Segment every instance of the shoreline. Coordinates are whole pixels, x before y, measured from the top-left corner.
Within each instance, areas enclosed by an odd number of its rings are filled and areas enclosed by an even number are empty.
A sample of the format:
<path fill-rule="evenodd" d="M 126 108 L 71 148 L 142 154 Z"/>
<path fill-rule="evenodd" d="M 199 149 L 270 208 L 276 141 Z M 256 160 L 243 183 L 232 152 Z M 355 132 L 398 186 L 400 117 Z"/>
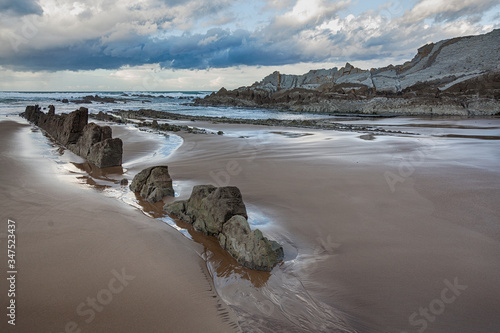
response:
<path fill-rule="evenodd" d="M 156 331 L 166 328 L 181 332 L 192 332 L 201 329 L 213 332 L 238 332 L 236 320 L 230 309 L 218 298 L 202 257 L 203 247 L 180 236 L 172 228 L 152 220 L 136 209 L 80 185 L 76 186 L 59 177 L 55 163 L 39 158 L 40 154 L 28 134 L 32 127 L 20 121 L 3 119 L 0 123 L 2 181 L 1 201 L 2 220 L 13 219 L 17 224 L 18 253 L 17 257 L 19 269 L 16 300 L 19 304 L 16 328 L 25 331 L 63 331 L 69 327 L 95 332 L 108 330 L 111 326 L 114 331 Z M 89 298 L 97 299 L 97 311 L 88 303 Z M 2 320 L 0 327 L 6 328 L 7 320 Z M 0 286 L 5 290 L 6 282 L 2 282 Z M 124 284 L 118 284 L 119 275 Z M 7 306 L 3 297 L 1 303 Z M 2 226 L 1 233 L 7 232 Z"/>

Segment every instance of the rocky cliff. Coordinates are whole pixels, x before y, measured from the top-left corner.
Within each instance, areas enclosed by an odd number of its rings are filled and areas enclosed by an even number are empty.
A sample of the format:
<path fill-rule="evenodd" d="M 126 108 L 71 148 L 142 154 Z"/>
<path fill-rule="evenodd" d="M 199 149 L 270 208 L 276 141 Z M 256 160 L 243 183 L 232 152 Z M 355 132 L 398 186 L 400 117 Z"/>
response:
<path fill-rule="evenodd" d="M 208 97 L 194 101 L 198 105 L 225 105 L 249 107 L 265 107 L 299 111 L 383 114 L 448 115 L 490 115 L 500 113 L 500 28 L 484 35 L 454 38 L 422 46 L 412 60 L 400 65 L 367 70 L 357 68 L 348 63 L 341 68 L 314 70 L 302 75 L 289 75 L 275 72 L 250 86 L 229 91 L 223 88 Z"/>
<path fill-rule="evenodd" d="M 123 145 L 121 139 L 117 138 L 112 138 L 112 132 L 110 126 L 100 126 L 93 123 L 88 123 L 88 109 L 83 107 L 68 114 L 55 114 L 55 107 L 50 105 L 48 113 L 42 112 L 39 106 L 26 106 L 25 112 L 20 115 L 42 129 L 61 144 L 100 168 L 116 166 L 120 166 L 122 162 Z"/>

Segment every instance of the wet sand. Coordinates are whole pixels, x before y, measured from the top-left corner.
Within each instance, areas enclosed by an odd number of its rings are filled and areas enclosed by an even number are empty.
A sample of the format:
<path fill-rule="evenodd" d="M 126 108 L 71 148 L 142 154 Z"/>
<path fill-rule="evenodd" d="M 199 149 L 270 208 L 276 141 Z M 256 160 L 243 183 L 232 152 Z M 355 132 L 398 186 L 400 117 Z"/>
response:
<path fill-rule="evenodd" d="M 500 272 L 500 207 L 497 203 L 500 196 L 500 148 L 496 142 L 470 139 L 438 138 L 431 135 L 409 136 L 376 136 L 368 141 L 358 133 L 253 127 L 253 135 L 246 126 L 199 124 L 194 125 L 222 131 L 234 138 L 226 139 L 215 136 L 183 135 L 190 146 L 182 147 L 172 155 L 168 164 L 175 179 L 222 185 L 230 184 L 240 187 L 246 203 L 258 208 L 271 222 L 261 227 L 266 234 L 285 244 L 286 262 L 275 270 L 265 286 L 255 293 L 250 287 L 236 286 L 230 279 L 219 281 L 219 292 L 228 303 L 238 303 L 239 295 L 247 292 L 260 301 L 260 311 L 239 308 L 240 313 L 265 327 L 270 318 L 283 324 L 302 316 L 307 323 L 292 323 L 303 330 L 334 331 L 320 326 L 329 320 L 334 328 L 336 318 L 347 325 L 345 331 L 372 332 L 415 332 L 420 329 L 429 332 L 492 332 L 500 328 L 500 320 L 496 313 L 500 306 L 500 288 L 497 283 Z M 448 303 L 440 300 L 449 283 L 468 287 Z M 428 317 L 419 311 L 430 307 Z M 321 315 L 327 311 L 333 313 L 335 318 Z M 281 135 L 292 132 L 296 135 Z"/>
<path fill-rule="evenodd" d="M 59 171 L 52 161 L 44 159 L 29 137 L 30 127 L 18 119 L 14 121 L 0 121 L 1 190 L 0 195 L 2 260 L 0 266 L 5 277 L 7 258 L 6 254 L 7 218 L 17 222 L 17 290 L 16 295 L 17 315 L 15 328 L 7 324 L 6 313 L 8 287 L 4 276 L 1 281 L 2 298 L 2 319 L 0 325 L 2 332 L 91 332 L 237 332 L 238 330 L 231 312 L 217 296 L 202 256 L 203 247 L 181 236 L 173 229 L 146 216 L 139 211 L 115 199 L 106 197 L 94 189 L 71 183 L 56 175 Z"/>
<path fill-rule="evenodd" d="M 233 331 L 236 322 L 244 332 L 418 332 L 494 332 L 499 328 L 500 289 L 498 285 L 500 250 L 500 152 L 497 141 L 450 137 L 435 136 L 429 126 L 418 136 L 387 136 L 318 130 L 189 122 L 194 126 L 224 131 L 224 136 L 183 134 L 184 144 L 168 158 L 142 158 L 159 149 L 158 142 L 119 126 L 113 126 L 114 136 L 121 137 L 130 150 L 125 152 L 123 176 L 129 178 L 151 163 L 168 165 L 179 198 L 188 198 L 194 184 L 235 185 L 241 189 L 253 226 L 284 245 L 286 260 L 269 274 L 243 269 L 217 246 L 213 238 L 200 235 L 179 222 L 173 226 L 184 231 L 192 240 L 159 221 L 161 205 L 142 207 L 156 219 L 149 218 L 119 200 L 107 197 L 91 186 L 86 188 L 57 177 L 52 161 L 38 161 L 36 151 L 18 148 L 28 128 L 0 122 L 2 143 L 2 219 L 13 218 L 19 222 L 20 264 L 26 273 L 19 274 L 19 300 L 27 304 L 18 320 L 26 327 L 61 331 L 68 320 L 76 320 L 84 331 L 104 331 L 104 327 L 117 327 L 116 331 Z M 88 325 L 74 309 L 89 296 L 94 297 L 123 266 L 135 279 Z M 496 120 L 488 127 L 499 128 L 500 121 Z M 406 128 L 397 118 L 394 125 Z M 26 164 L 36 159 L 37 167 Z M 476 136 L 478 128 L 469 130 Z"/>

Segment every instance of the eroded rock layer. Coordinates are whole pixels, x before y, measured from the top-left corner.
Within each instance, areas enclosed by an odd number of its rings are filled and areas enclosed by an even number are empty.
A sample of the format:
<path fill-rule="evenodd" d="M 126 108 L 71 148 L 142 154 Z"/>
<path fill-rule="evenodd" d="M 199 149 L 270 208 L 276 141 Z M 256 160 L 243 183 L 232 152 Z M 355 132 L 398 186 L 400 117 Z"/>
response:
<path fill-rule="evenodd" d="M 70 113 L 55 114 L 55 108 L 51 105 L 48 112 L 44 113 L 37 104 L 34 106 L 27 106 L 25 112 L 20 115 L 42 129 L 57 141 L 68 149 L 92 163 L 101 168 L 117 166 L 121 166 L 122 162 L 123 146 L 122 140 L 118 138 L 112 138 L 112 129 L 108 126 L 100 126 L 94 123 L 88 123 L 88 109 L 83 107 Z"/>
<path fill-rule="evenodd" d="M 203 99 L 197 99 L 194 104 L 203 105 L 226 105 L 231 106 L 276 108 L 297 111 L 382 114 L 427 115 L 494 115 L 500 113 L 500 28 L 483 35 L 454 38 L 426 45 L 420 48 L 413 59 L 401 65 L 365 70 L 355 67 L 348 63 L 343 68 L 312 70 L 302 75 L 290 75 L 274 72 L 253 85 L 229 91 L 223 88 Z"/>

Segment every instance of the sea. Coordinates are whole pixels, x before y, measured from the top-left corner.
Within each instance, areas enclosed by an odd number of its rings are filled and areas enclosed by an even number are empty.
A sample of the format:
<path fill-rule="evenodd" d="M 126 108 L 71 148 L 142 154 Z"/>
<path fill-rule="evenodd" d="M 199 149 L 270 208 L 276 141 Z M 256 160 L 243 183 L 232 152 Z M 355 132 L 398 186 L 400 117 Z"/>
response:
<path fill-rule="evenodd" d="M 197 91 L 133 92 L 127 91 L 105 92 L 101 91 L 87 92 L 0 92 L 0 115 L 15 115 L 24 111 L 27 105 L 38 105 L 43 108 L 51 105 L 55 106 L 56 113 L 67 113 L 75 110 L 82 106 L 88 108 L 90 113 L 94 113 L 121 110 L 131 110 L 150 109 L 194 116 L 224 117 L 246 119 L 271 119 L 294 120 L 303 120 L 319 118 L 325 118 L 325 114 L 303 113 L 289 112 L 274 110 L 226 107 L 195 106 L 191 105 L 194 99 L 204 97 L 212 93 L 212 91 Z M 80 104 L 70 102 L 80 100 L 87 96 L 97 96 L 102 98 L 109 97 L 121 100 L 114 103 L 91 102 L 93 104 Z M 70 103 L 62 103 L 66 99 Z"/>

